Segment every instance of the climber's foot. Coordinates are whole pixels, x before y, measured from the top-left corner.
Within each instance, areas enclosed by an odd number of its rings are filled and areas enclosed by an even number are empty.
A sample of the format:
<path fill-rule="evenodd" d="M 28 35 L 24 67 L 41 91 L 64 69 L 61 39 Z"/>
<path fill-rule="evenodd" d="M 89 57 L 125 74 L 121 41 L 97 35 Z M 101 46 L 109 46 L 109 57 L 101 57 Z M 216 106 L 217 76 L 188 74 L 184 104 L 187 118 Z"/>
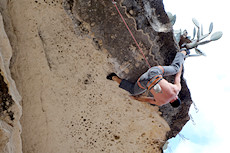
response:
<path fill-rule="evenodd" d="M 113 78 L 114 76 L 119 77 L 114 73 L 110 73 L 109 76 L 108 74 L 106 78 L 109 80 L 113 80 Z"/>
<path fill-rule="evenodd" d="M 182 48 L 180 49 L 181 53 L 183 51 L 185 51 L 187 56 L 190 54 L 190 50 L 186 48 Z"/>

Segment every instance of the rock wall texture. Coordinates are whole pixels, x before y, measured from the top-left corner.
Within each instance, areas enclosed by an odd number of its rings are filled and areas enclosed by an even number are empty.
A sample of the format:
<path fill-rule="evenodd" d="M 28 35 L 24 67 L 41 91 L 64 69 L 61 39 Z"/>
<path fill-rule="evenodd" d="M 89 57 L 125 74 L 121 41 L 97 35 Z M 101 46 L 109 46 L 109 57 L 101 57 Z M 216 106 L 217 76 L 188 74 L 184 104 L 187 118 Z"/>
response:
<path fill-rule="evenodd" d="M 0 14 L 0 152 L 3 153 L 21 153 L 22 150 L 21 145 L 21 126 L 19 120 L 21 116 L 22 112 L 21 105 L 18 103 L 22 100 L 16 88 L 15 83 L 11 78 L 11 74 L 9 68 L 10 61 L 12 54 L 12 49 L 4 28 L 3 19 L 1 13 Z"/>
<path fill-rule="evenodd" d="M 8 58 L 8 69 L 10 64 L 11 74 L 16 83 L 18 91 L 22 97 L 21 103 L 23 112 L 20 122 L 22 126 L 22 150 L 19 137 L 20 133 L 19 119 L 21 115 L 19 102 L 20 98 L 15 87 L 11 95 L 16 109 L 13 122 L 9 124 L 9 131 L 15 131 L 15 133 L 5 132 L 1 138 L 4 143 L 3 148 L 7 148 L 11 144 L 18 147 L 10 147 L 19 150 L 17 151 L 6 150 L 6 152 L 20 152 L 21 149 L 24 153 L 43 153 L 109 152 L 149 152 L 160 153 L 165 142 L 169 138 L 176 135 L 182 128 L 189 118 L 187 113 L 191 102 L 189 91 L 184 80 L 182 82 L 183 89 L 180 94 L 183 104 L 178 109 L 174 109 L 169 106 L 157 107 L 131 100 L 126 92 L 118 88 L 116 83 L 106 80 L 106 75 L 114 70 L 122 77 L 134 81 L 148 68 L 141 55 L 124 26 L 113 5 L 109 0 L 15 0 L 1 0 L 0 10 L 2 14 L 6 33 L 9 39 L 8 45 L 13 51 L 12 58 Z M 174 41 L 171 26 L 165 13 L 162 1 L 158 0 L 125 0 L 116 2 L 138 41 L 151 65 L 168 64 L 172 61 L 177 51 L 177 46 Z M 174 77 L 169 77 L 168 80 L 172 81 Z M 11 137 L 15 137 L 15 141 L 11 141 Z M 5 52 L 10 53 L 10 49 Z M 9 117 L 11 113 L 6 113 Z"/>
<path fill-rule="evenodd" d="M 132 81 L 136 81 L 140 75 L 148 69 L 148 67 L 142 55 L 138 49 L 123 22 L 112 2 L 107 0 L 67 0 L 63 3 L 65 9 L 72 19 L 77 29 L 78 34 L 90 34 L 98 49 L 105 48 L 109 55 L 109 60 L 113 65 L 117 74 L 121 77 Z M 164 9 L 164 6 L 162 0 L 117 0 L 117 5 L 138 42 L 151 66 L 162 65 L 170 65 L 175 56 L 175 55 L 179 48 L 178 47 L 174 40 L 172 27 Z M 182 79 L 182 90 L 179 96 L 183 102 L 182 106 L 177 109 L 173 109 L 170 105 L 166 105 L 159 108 L 163 115 L 164 119 L 166 120 L 171 128 L 171 131 L 166 135 L 169 138 L 176 136 L 189 119 L 188 112 L 192 102 L 188 88 L 184 79 Z M 166 78 L 172 83 L 174 76 Z"/>

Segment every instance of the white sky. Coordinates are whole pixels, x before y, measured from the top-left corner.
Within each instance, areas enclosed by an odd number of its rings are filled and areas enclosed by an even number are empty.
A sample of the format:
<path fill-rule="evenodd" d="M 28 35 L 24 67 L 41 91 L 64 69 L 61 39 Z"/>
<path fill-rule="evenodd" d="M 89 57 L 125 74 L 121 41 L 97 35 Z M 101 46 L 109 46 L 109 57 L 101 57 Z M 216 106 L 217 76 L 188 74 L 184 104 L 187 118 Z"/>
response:
<path fill-rule="evenodd" d="M 229 130 L 230 126 L 229 122 L 230 102 L 229 98 L 230 94 L 230 52 L 227 46 L 230 42 L 228 42 L 228 33 L 230 36 L 230 29 L 229 31 L 230 23 L 228 18 L 229 10 L 229 2 L 225 0 L 163 0 L 165 6 L 165 10 L 177 15 L 177 19 L 173 29 L 178 30 L 182 30 L 186 29 L 192 37 L 194 25 L 191 19 L 195 17 L 203 26 L 205 34 L 208 32 L 210 22 L 214 23 L 213 33 L 217 31 L 223 31 L 223 36 L 220 40 L 198 47 L 200 49 L 206 53 L 207 57 L 192 57 L 185 60 L 185 78 L 190 89 L 193 100 L 199 109 L 197 114 L 192 104 L 190 111 L 196 124 L 195 126 L 190 120 L 183 129 L 181 133 L 189 140 L 183 140 L 178 136 L 174 139 L 170 140 L 169 148 L 164 153 L 209 153 L 226 152 L 228 145 L 230 134 Z"/>

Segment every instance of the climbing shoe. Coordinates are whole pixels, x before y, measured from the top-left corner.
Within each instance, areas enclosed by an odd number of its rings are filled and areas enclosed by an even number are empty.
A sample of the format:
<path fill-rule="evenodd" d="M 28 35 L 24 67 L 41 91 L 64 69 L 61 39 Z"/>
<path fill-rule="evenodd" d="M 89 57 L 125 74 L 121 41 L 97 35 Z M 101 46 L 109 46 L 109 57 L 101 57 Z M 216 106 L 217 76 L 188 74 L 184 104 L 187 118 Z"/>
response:
<path fill-rule="evenodd" d="M 114 73 L 110 73 L 109 76 L 108 74 L 106 78 L 109 80 L 112 80 L 113 75 L 114 76 L 118 76 Z"/>

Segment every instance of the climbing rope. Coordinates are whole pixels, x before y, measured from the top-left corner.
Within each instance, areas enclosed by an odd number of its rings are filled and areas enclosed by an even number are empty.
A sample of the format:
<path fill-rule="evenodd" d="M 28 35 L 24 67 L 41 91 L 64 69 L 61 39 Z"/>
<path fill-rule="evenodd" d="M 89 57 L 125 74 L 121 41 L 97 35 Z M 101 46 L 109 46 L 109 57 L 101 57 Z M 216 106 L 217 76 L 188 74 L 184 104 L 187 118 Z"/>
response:
<path fill-rule="evenodd" d="M 151 67 L 143 52 L 141 48 L 135 38 L 132 32 L 124 19 L 116 4 L 118 4 L 113 0 L 112 1 L 112 2 L 114 5 L 119 14 L 123 21 L 125 25 L 133 39 L 139 49 L 145 60 L 149 68 L 151 68 Z"/>

